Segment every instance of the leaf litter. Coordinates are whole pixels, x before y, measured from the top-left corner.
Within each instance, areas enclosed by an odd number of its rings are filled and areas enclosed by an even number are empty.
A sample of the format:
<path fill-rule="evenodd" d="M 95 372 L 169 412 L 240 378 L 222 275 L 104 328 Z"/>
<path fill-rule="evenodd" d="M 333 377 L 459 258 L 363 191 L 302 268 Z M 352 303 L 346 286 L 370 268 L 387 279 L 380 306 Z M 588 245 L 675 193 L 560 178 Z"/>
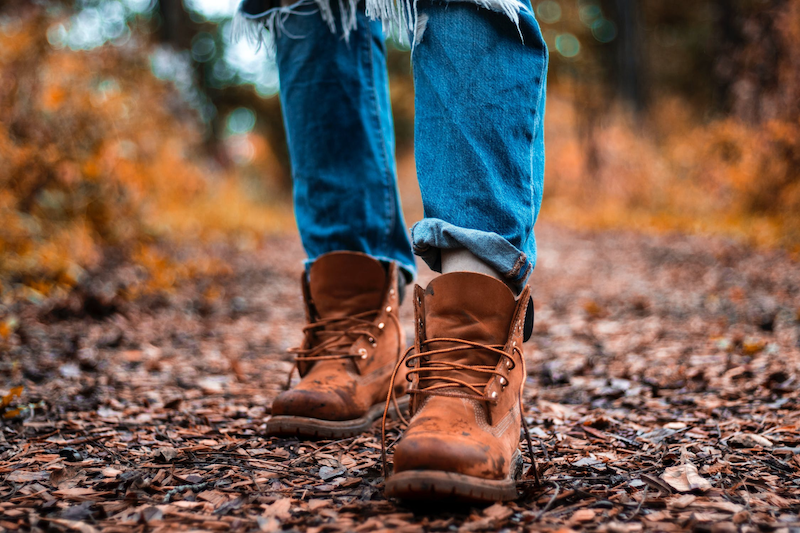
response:
<path fill-rule="evenodd" d="M 349 439 L 311 441 L 264 436 L 271 400 L 280 392 L 292 362 L 285 350 L 299 342 L 303 313 L 296 278 L 303 251 L 295 238 L 271 236 L 256 251 L 217 246 L 202 250 L 229 263 L 229 273 L 188 282 L 163 293 L 122 302 L 105 316 L 51 312 L 60 302 L 2 304 L 0 314 L 17 320 L 0 362 L 3 424 L 0 433 L 0 529 L 11 531 L 373 531 L 489 531 L 502 530 L 635 532 L 642 531 L 796 531 L 800 524 L 800 295 L 800 267 L 787 254 L 754 250 L 722 240 L 676 236 L 647 237 L 617 232 L 580 233 L 543 225 L 538 234 L 542 247 L 533 283 L 536 300 L 535 340 L 527 344 L 526 416 L 544 484 L 520 483 L 520 500 L 487 506 L 449 505 L 414 507 L 384 499 L 378 429 Z M 95 274 L 98 286 L 113 286 L 130 273 L 132 265 L 118 264 Z M 390 423 L 389 443 L 397 439 L 402 428 Z M 402 309 L 404 323 L 411 324 L 408 302 Z"/>

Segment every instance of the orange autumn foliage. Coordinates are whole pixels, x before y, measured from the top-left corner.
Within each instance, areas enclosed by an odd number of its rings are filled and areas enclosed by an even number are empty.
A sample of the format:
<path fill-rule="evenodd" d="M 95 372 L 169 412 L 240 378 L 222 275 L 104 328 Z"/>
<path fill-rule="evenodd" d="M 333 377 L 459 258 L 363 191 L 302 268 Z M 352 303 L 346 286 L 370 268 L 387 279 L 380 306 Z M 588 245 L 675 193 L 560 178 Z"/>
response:
<path fill-rule="evenodd" d="M 745 21 L 744 41 L 724 59 L 732 73 L 733 98 L 728 115 L 705 119 L 709 111 L 668 93 L 657 93 L 646 114 L 636 119 L 625 109 L 615 107 L 605 112 L 591 135 L 596 159 L 590 161 L 586 140 L 579 135 L 583 105 L 576 106 L 575 95 L 597 93 L 580 87 L 562 87 L 550 92 L 546 121 L 548 152 L 543 218 L 579 227 L 601 229 L 611 227 L 664 231 L 709 232 L 735 237 L 757 245 L 780 246 L 800 253 L 800 46 L 800 0 L 791 1 L 753 5 L 749 16 L 746 10 L 737 15 Z M 769 68 L 770 81 L 763 80 Z"/>
<path fill-rule="evenodd" d="M 692 120 L 682 101 L 665 99 L 653 119 L 662 135 L 648 135 L 623 111 L 613 113 L 597 132 L 600 164 L 595 175 L 586 171 L 586 151 L 580 139 L 573 134 L 574 109 L 569 102 L 556 98 L 551 99 L 547 124 L 548 155 L 543 218 L 577 227 L 590 229 L 623 228 L 638 230 L 677 231 L 726 235 L 767 247 L 781 246 L 796 250 L 800 242 L 800 123 L 779 120 L 753 125 L 734 118 L 720 119 L 704 125 Z"/>
<path fill-rule="evenodd" d="M 200 259 L 180 264 L 166 258 L 157 261 L 154 243 L 172 239 L 187 242 L 197 238 L 240 235 L 250 239 L 285 224 L 286 216 L 251 199 L 231 173 L 209 164 L 199 123 L 170 86 L 150 75 L 144 43 L 122 48 L 107 46 L 87 52 L 52 49 L 44 36 L 51 21 L 39 11 L 30 10 L 0 32 L 0 162 L 0 287 L 4 287 L 7 299 L 15 295 L 41 297 L 73 287 L 87 271 L 99 267 L 107 250 L 114 249 L 137 261 L 148 272 L 148 281 L 137 286 L 139 290 L 165 290 L 180 278 L 224 270 Z M 271 152 L 261 149 L 262 157 L 271 158 Z"/>
<path fill-rule="evenodd" d="M 0 207 L 0 298 L 40 297 L 69 290 L 88 272 L 100 267 L 109 250 L 119 251 L 144 269 L 147 278 L 129 289 L 128 295 L 167 290 L 182 279 L 226 270 L 224 265 L 203 259 L 177 261 L 157 249 L 157 242 L 219 238 L 251 246 L 265 233 L 291 227 L 288 202 L 276 207 L 254 199 L 243 183 L 248 172 L 262 180 L 265 168 L 283 172 L 269 143 L 255 132 L 225 141 L 231 154 L 247 154 L 258 163 L 241 172 L 210 163 L 203 129 L 173 88 L 150 73 L 147 55 L 149 45 L 138 36 L 125 47 L 106 46 L 90 51 L 54 50 L 45 39 L 48 28 L 56 22 L 32 7 L 0 27 Z M 667 94 L 659 94 L 644 119 L 635 119 L 623 108 L 606 111 L 594 131 L 598 163 L 592 171 L 579 121 L 582 107 L 575 102 L 577 91 L 567 83 L 551 85 L 546 118 L 547 171 L 542 218 L 584 228 L 627 228 L 640 230 L 710 232 L 735 236 L 760 245 L 798 248 L 800 234 L 800 47 L 788 46 L 779 66 L 777 89 L 755 101 L 738 101 L 736 109 L 759 109 L 759 120 L 748 120 L 740 113 L 704 122 L 690 104 Z M 788 0 L 778 13 L 777 38 L 788 44 L 800 42 L 800 0 Z M 410 79 L 402 78 L 393 85 L 394 112 L 411 123 L 413 102 Z M 741 51 L 748 62 L 760 62 L 756 49 Z M 415 190 L 402 186 L 414 204 Z M 280 187 L 266 178 L 264 189 Z"/>

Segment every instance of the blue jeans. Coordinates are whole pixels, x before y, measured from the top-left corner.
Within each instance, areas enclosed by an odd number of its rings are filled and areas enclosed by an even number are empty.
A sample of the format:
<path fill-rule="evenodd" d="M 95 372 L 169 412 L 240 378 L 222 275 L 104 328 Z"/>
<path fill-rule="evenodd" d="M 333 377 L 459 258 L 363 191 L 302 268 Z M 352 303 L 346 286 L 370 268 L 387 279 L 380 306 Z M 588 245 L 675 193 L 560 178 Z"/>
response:
<path fill-rule="evenodd" d="M 441 271 L 441 249 L 465 248 L 503 275 L 512 287 L 523 287 L 537 259 L 533 229 L 541 204 L 544 168 L 543 126 L 547 61 L 547 49 L 530 8 L 520 11 L 518 25 L 502 14 L 462 2 L 438 3 L 425 0 L 418 3 L 420 21 L 412 56 L 415 90 L 415 155 L 425 217 L 411 228 L 413 254 L 421 256 L 432 269 Z M 332 32 L 313 4 L 301 3 L 283 20 L 275 41 L 280 79 L 280 92 L 293 172 L 295 213 L 303 244 L 310 261 L 328 251 L 351 250 L 397 261 L 410 280 L 416 274 L 412 252 L 401 211 L 396 182 L 393 127 L 388 88 L 385 38 L 379 22 L 369 20 L 361 8 L 356 14 L 356 26 L 346 38 Z M 340 2 L 330 2 L 335 13 Z"/>

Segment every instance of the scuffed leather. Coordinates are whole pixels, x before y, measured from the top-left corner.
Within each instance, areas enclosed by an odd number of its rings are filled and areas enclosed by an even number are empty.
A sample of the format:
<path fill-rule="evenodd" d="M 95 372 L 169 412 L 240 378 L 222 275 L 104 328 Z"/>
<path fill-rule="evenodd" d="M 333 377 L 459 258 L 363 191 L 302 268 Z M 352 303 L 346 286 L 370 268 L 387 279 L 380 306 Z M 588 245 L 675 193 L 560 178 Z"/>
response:
<path fill-rule="evenodd" d="M 492 365 L 501 375 L 497 377 L 477 374 L 466 369 L 447 371 L 469 382 L 488 381 L 483 392 L 488 399 L 496 392 L 495 402 L 459 397 L 440 396 L 452 389 L 436 390 L 437 395 L 414 394 L 413 418 L 395 450 L 393 470 L 397 473 L 409 470 L 436 470 L 495 480 L 508 476 L 513 454 L 518 449 L 521 420 L 519 402 L 525 378 L 525 367 L 521 354 L 525 316 L 528 303 L 528 288 L 516 301 L 510 290 L 500 281 L 482 274 L 457 272 L 438 277 L 423 291 L 419 286 L 415 292 L 416 348 L 421 349 L 425 340 L 437 338 L 458 338 L 490 345 L 501 345 L 513 362 L 510 367 L 506 358 L 487 350 L 475 349 L 431 356 L 430 361 L 439 357 L 466 365 Z M 432 385 L 435 381 L 421 382 L 413 373 L 412 390 Z M 422 351 L 447 347 L 448 342 L 432 342 Z M 459 394 L 459 388 L 453 386 L 452 393 Z"/>
<path fill-rule="evenodd" d="M 307 276 L 303 276 L 303 291 L 308 322 L 312 323 L 320 319 L 345 317 L 364 312 L 378 310 L 369 330 L 375 334 L 358 336 L 346 351 L 359 357 L 333 360 L 297 362 L 301 380 L 295 387 L 280 394 L 273 402 L 272 414 L 308 417 L 333 421 L 351 420 L 363 416 L 371 406 L 386 400 L 391 373 L 400 352 L 405 346 L 405 336 L 396 319 L 399 305 L 398 290 L 398 267 L 393 262 L 386 271 L 381 263 L 367 255 L 353 252 L 333 252 L 319 257 L 312 265 Z M 312 332 L 307 335 L 302 349 L 314 348 L 320 341 Z M 396 392 L 402 396 L 405 387 Z"/>

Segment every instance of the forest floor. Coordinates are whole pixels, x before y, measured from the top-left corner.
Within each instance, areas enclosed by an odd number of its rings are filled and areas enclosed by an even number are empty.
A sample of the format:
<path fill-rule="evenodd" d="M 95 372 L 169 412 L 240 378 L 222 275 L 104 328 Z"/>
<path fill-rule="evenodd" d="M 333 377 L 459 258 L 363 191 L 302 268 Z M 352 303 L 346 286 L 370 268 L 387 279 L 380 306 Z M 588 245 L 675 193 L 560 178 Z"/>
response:
<path fill-rule="evenodd" d="M 228 263 L 229 271 L 181 283 L 173 291 L 131 300 L 119 296 L 140 271 L 130 263 L 112 263 L 65 299 L 13 305 L 16 326 L 1 344 L 0 370 L 4 415 L 0 430 L 0 530 L 41 531 L 369 531 L 385 528 L 403 531 L 588 530 L 613 532 L 656 531 L 800 531 L 800 266 L 783 252 L 754 250 L 731 242 L 702 237 L 648 236 L 618 232 L 584 233 L 543 225 L 537 233 L 541 252 L 532 283 L 536 300 L 535 336 L 526 346 L 529 376 L 525 393 L 526 411 L 544 481 L 541 487 L 522 486 L 519 501 L 485 507 L 412 507 L 384 498 L 378 426 L 363 436 L 333 441 L 307 441 L 264 437 L 265 421 L 293 363 L 286 350 L 299 343 L 303 314 L 297 276 L 303 251 L 295 237 L 271 237 L 255 250 L 208 245 L 201 252 Z M 388 439 L 394 442 L 402 429 L 392 424 Z M 401 310 L 410 333 L 410 303 Z M 179 261 L 185 251 L 171 251 Z"/>

